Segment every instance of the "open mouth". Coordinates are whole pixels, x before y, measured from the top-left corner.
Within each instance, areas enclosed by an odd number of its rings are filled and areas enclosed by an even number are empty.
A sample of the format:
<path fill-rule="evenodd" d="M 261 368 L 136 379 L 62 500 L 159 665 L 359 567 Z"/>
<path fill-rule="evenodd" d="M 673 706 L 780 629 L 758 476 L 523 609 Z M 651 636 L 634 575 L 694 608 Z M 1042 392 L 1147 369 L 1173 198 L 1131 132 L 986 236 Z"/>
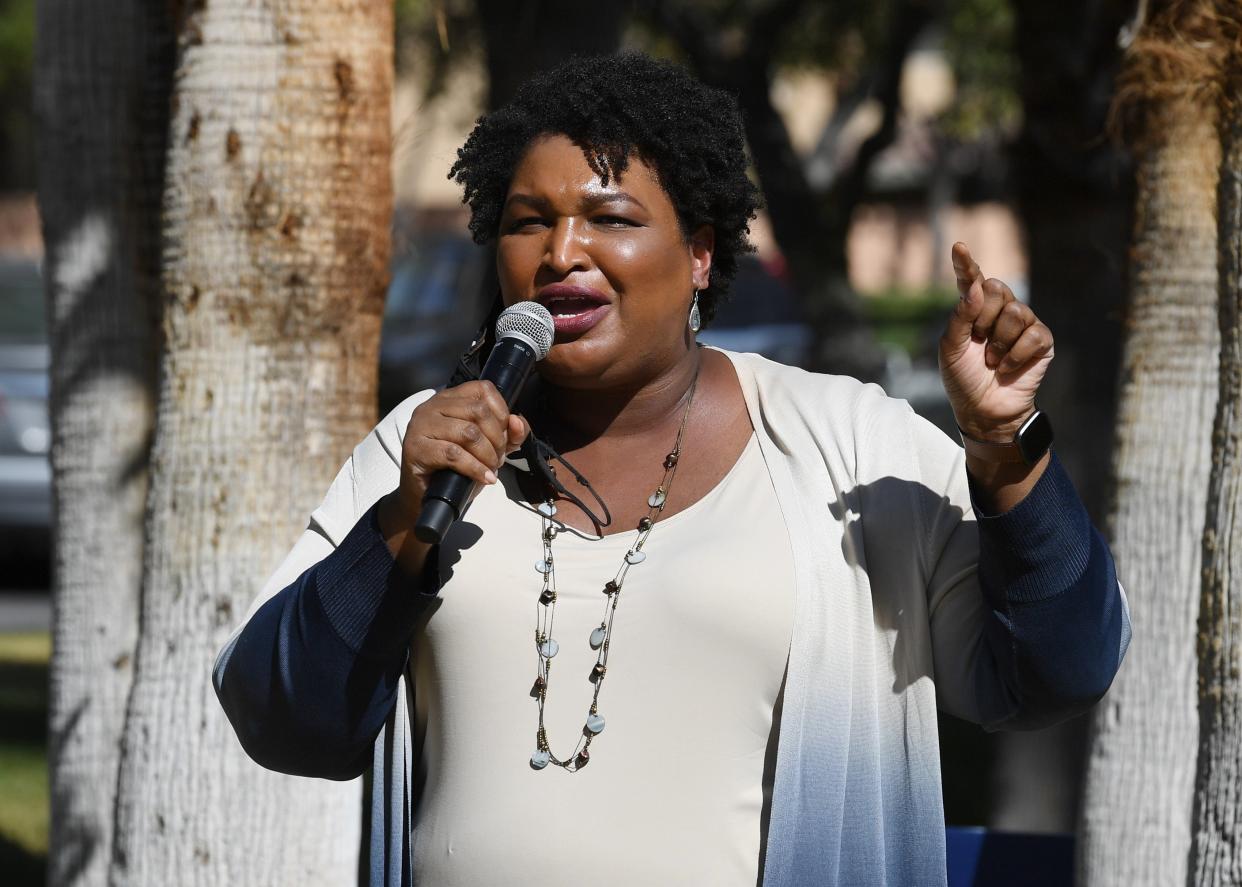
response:
<path fill-rule="evenodd" d="M 554 318 L 566 318 L 579 316 L 601 306 L 600 302 L 584 298 L 557 298 L 546 301 L 545 305 Z"/>
<path fill-rule="evenodd" d="M 601 293 L 587 288 L 559 285 L 554 285 L 543 290 L 538 297 L 538 301 L 546 307 L 552 315 L 557 337 L 581 334 L 596 325 L 611 308 L 609 300 Z"/>

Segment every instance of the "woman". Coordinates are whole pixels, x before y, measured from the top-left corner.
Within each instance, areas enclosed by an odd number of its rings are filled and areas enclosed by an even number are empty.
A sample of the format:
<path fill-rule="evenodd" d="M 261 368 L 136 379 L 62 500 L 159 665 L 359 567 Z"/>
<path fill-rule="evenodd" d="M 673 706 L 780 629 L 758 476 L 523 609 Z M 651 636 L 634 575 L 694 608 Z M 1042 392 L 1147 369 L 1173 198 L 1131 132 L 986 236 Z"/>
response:
<path fill-rule="evenodd" d="M 555 315 L 556 343 L 512 415 L 489 383 L 475 381 L 409 398 L 360 445 L 215 666 L 216 688 L 246 750 L 262 765 L 292 773 L 349 779 L 372 767 L 372 884 L 512 884 L 934 884 L 946 881 L 935 705 L 993 728 L 1036 726 L 1080 712 L 1106 691 L 1129 638 L 1125 606 L 1108 553 L 1031 414 L 1052 350 L 1051 332 L 997 280 L 985 280 L 963 244 L 953 249 L 961 296 L 941 340 L 941 369 L 967 452 L 875 387 L 696 346 L 695 334 L 729 284 L 755 208 L 735 104 L 671 66 L 633 55 L 573 61 L 525 86 L 511 106 L 480 120 L 452 172 L 464 186 L 477 241 L 495 240 L 502 303 L 539 300 Z M 430 473 L 449 467 L 480 482 L 469 512 L 435 551 L 411 533 Z"/>

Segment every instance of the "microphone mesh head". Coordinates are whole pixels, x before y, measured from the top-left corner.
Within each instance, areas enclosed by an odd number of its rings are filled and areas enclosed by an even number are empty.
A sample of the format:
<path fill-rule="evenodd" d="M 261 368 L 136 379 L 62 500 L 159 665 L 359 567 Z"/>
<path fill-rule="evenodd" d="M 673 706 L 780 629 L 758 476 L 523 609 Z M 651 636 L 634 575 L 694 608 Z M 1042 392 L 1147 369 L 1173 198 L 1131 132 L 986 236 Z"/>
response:
<path fill-rule="evenodd" d="M 541 304 L 531 301 L 521 301 L 507 308 L 500 313 L 496 323 L 496 341 L 506 337 L 517 337 L 526 341 L 534 348 L 538 360 L 544 359 L 548 354 L 552 346 L 555 333 L 554 321 L 549 311 Z"/>

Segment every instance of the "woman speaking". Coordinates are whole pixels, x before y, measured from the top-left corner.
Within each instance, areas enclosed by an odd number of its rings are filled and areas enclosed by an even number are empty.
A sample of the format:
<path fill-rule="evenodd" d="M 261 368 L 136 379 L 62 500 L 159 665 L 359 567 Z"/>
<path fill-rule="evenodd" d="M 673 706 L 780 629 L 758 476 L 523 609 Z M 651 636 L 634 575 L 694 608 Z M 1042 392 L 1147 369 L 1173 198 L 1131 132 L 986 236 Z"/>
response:
<path fill-rule="evenodd" d="M 1126 606 L 1109 553 L 1050 448 L 1051 427 L 1034 402 L 1054 350 L 1051 332 L 999 281 L 985 278 L 963 244 L 952 251 L 960 293 L 940 343 L 941 375 L 963 437 L 960 446 L 874 386 L 697 345 L 735 271 L 757 203 L 735 102 L 672 66 L 636 54 L 575 60 L 528 83 L 510 105 L 479 120 L 450 173 L 464 188 L 476 241 L 495 242 L 502 305 L 536 300 L 554 315 L 555 341 L 512 413 L 491 383 L 475 380 L 411 396 L 362 440 L 215 664 L 216 691 L 247 752 L 266 768 L 345 780 L 370 770 L 370 884 L 481 885 L 935 885 L 946 881 L 936 706 L 995 730 L 1039 726 L 1082 712 L 1107 690 L 1129 640 Z M 413 534 L 430 475 L 445 467 L 478 481 L 478 495 L 438 547 Z"/>

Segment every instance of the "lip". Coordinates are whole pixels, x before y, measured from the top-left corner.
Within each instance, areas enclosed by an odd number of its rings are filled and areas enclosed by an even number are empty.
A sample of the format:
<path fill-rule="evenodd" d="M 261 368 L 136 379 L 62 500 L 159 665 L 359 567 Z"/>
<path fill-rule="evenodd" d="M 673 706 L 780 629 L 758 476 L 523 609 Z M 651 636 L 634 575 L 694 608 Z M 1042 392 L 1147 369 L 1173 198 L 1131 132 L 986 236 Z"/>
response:
<path fill-rule="evenodd" d="M 539 290 L 535 300 L 547 307 L 553 315 L 554 327 L 558 337 L 579 335 L 594 327 L 607 313 L 611 306 L 611 300 L 603 293 L 591 287 L 568 284 L 552 284 Z"/>

